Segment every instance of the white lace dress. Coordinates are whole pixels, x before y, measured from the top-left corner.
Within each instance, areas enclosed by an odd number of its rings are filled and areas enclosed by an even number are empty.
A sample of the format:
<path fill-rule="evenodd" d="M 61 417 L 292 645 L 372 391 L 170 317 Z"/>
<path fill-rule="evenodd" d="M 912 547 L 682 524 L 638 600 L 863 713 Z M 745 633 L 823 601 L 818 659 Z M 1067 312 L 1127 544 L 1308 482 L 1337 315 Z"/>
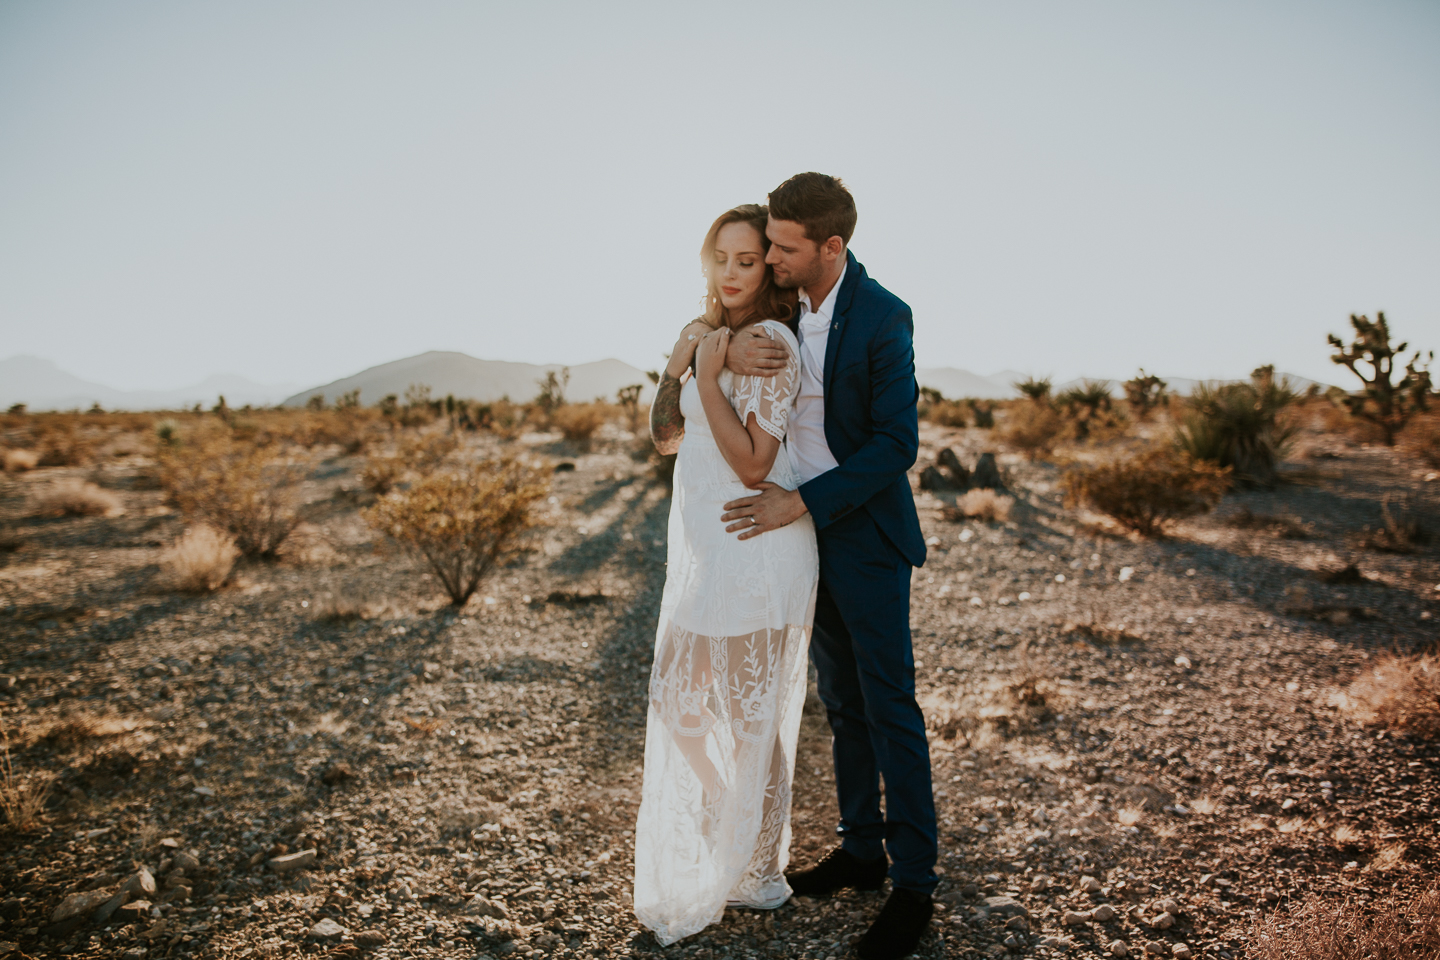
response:
<path fill-rule="evenodd" d="M 725 460 L 708 425 L 694 378 L 682 387 L 680 402 L 686 430 L 677 458 L 669 531 L 667 578 L 662 599 L 651 679 L 642 800 L 636 827 L 634 900 L 636 917 L 666 946 L 720 919 L 728 902 L 763 908 L 779 906 L 791 893 L 783 875 L 788 860 L 792 774 L 806 684 L 808 647 L 819 565 L 814 527 L 808 514 L 788 526 L 741 542 L 720 520 L 724 503 L 747 495 L 747 490 Z M 753 414 L 761 427 L 782 442 L 800 380 L 798 341 L 782 323 L 767 321 L 760 325 L 791 351 L 786 371 L 773 378 L 736 378 L 726 369 L 719 382 L 743 421 Z M 768 479 L 791 490 L 799 484 L 787 447 L 783 443 Z"/>

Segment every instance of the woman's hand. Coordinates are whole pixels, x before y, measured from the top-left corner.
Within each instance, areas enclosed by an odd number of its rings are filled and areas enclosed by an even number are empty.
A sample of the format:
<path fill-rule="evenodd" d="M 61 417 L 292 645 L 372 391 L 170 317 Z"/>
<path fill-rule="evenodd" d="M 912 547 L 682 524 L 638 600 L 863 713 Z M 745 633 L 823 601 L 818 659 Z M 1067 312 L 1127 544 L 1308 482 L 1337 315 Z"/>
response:
<path fill-rule="evenodd" d="M 698 319 L 686 325 L 677 340 L 668 362 L 666 370 L 673 378 L 680 379 L 691 364 L 702 338 L 714 329 L 703 321 Z"/>
<path fill-rule="evenodd" d="M 730 343 L 731 331 L 727 326 L 709 332 L 700 340 L 696 358 L 696 375 L 703 380 L 716 381 L 725 367 L 726 355 Z"/>

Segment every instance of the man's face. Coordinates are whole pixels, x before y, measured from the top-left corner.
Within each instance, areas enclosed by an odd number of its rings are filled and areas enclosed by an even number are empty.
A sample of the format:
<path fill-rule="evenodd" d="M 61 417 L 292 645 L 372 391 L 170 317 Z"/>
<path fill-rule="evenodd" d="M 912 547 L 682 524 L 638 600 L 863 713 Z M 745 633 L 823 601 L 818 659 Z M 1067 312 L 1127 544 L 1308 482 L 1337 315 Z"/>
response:
<path fill-rule="evenodd" d="M 783 288 L 804 288 L 820 281 L 825 273 L 819 245 L 806 237 L 803 225 L 797 222 L 771 218 L 767 221 L 766 234 L 771 244 L 765 258 L 766 262 L 772 266 L 775 282 Z"/>

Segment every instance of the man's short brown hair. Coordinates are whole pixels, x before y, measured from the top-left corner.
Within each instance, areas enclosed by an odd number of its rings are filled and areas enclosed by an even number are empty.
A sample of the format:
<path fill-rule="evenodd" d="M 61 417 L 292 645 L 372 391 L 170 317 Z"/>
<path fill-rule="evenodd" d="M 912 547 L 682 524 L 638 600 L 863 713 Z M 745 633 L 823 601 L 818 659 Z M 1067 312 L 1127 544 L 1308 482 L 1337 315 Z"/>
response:
<path fill-rule="evenodd" d="M 769 194 L 768 199 L 770 218 L 801 223 L 807 238 L 819 246 L 832 236 L 839 236 L 848 247 L 857 221 L 857 214 L 853 197 L 840 179 L 815 172 L 805 172 L 791 177 Z"/>

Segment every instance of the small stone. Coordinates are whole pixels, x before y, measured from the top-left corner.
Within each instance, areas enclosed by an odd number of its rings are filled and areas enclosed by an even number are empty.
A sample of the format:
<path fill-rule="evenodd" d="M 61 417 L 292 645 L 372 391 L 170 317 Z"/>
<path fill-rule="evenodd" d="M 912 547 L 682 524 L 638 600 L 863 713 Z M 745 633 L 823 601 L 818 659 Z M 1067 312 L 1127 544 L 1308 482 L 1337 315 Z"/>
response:
<path fill-rule="evenodd" d="M 1147 941 L 1144 946 L 1145 954 L 1163 955 L 1170 952 L 1167 944 L 1160 941 Z"/>
<path fill-rule="evenodd" d="M 159 844 L 160 846 L 168 849 L 178 849 L 180 844 L 176 838 L 167 838 L 160 839 Z"/>
<path fill-rule="evenodd" d="M 190 900 L 192 889 L 189 885 L 180 884 L 169 888 L 160 896 L 160 903 L 182 902 Z"/>
<path fill-rule="evenodd" d="M 1175 919 L 1173 915 L 1167 912 L 1164 912 L 1153 918 L 1148 922 L 1149 926 L 1155 929 L 1164 930 L 1168 929 L 1174 925 Z"/>
<path fill-rule="evenodd" d="M 1263 892 L 1264 898 L 1269 902 L 1273 903 L 1279 901 L 1281 894 L 1274 888 L 1265 888 Z"/>
<path fill-rule="evenodd" d="M 1102 888 L 1102 884 L 1096 877 L 1086 876 L 1080 880 L 1080 888 L 1082 892 L 1089 894 L 1099 893 Z"/>
<path fill-rule="evenodd" d="M 1021 916 L 1014 916 L 1007 921 L 1004 929 L 1020 932 L 1028 932 L 1029 926 L 1027 919 Z"/>
<path fill-rule="evenodd" d="M 1038 807 L 1031 813 L 1031 821 L 1037 824 L 1043 824 L 1048 822 L 1048 814 L 1044 807 Z"/>
<path fill-rule="evenodd" d="M 967 898 L 976 898 L 979 894 L 979 888 L 975 883 L 970 882 L 963 885 L 961 889 L 961 894 Z"/>
<path fill-rule="evenodd" d="M 1103 904 L 1091 910 L 1091 916 L 1094 921 L 1103 923 L 1107 923 L 1115 919 L 1116 915 L 1114 908 L 1107 904 Z"/>
<path fill-rule="evenodd" d="M 64 899 L 53 911 L 50 919 L 53 924 L 68 920 L 90 911 L 104 903 L 112 897 L 114 891 L 110 888 L 102 888 L 97 890 L 85 891 L 72 894 Z"/>
<path fill-rule="evenodd" d="M 1166 898 L 1158 901 L 1154 904 L 1154 909 L 1158 912 L 1176 915 L 1180 914 L 1180 908 L 1178 902 L 1171 898 Z"/>
<path fill-rule="evenodd" d="M 1045 874 L 1036 874 L 1032 879 L 1030 884 L 1032 892 L 1037 893 L 1045 891 L 1049 886 L 1051 882 L 1051 878 Z"/>
<path fill-rule="evenodd" d="M 121 960 L 144 960 L 148 953 L 147 947 L 133 947 L 128 949 L 121 954 Z"/>
<path fill-rule="evenodd" d="M 503 920 L 509 920 L 508 908 L 503 902 L 496 900 L 490 900 L 481 895 L 477 894 L 468 901 L 461 910 L 464 914 L 475 916 L 487 916 Z"/>
<path fill-rule="evenodd" d="M 121 906 L 116 913 L 121 922 L 131 922 L 142 919 L 148 915 L 152 905 L 149 900 L 135 900 Z"/>
<path fill-rule="evenodd" d="M 354 943 L 359 946 L 364 947 L 374 947 L 382 945 L 388 941 L 388 937 L 382 930 L 374 929 L 367 929 L 356 934 L 354 938 Z"/>
<path fill-rule="evenodd" d="M 1073 945 L 1071 940 L 1065 937 L 1057 936 L 1047 936 L 1039 938 L 1036 945 L 1060 951 L 1068 950 Z"/>
<path fill-rule="evenodd" d="M 309 936 L 316 939 L 337 940 L 347 933 L 347 929 L 331 918 L 323 918 L 310 929 Z"/>
<path fill-rule="evenodd" d="M 1088 923 L 1091 919 L 1091 914 L 1088 912 L 1079 912 L 1067 910 L 1062 913 L 1062 923 L 1067 926 L 1079 926 Z"/>
<path fill-rule="evenodd" d="M 198 871 L 200 867 L 200 862 L 196 856 L 189 852 L 183 851 L 178 851 L 173 855 L 172 862 L 172 869 L 181 871 L 187 874 L 192 874 Z"/>
<path fill-rule="evenodd" d="M 1010 896 L 992 896 L 984 898 L 982 909 L 988 913 L 1007 917 L 1012 916 L 1029 916 L 1028 908 Z"/>
<path fill-rule="evenodd" d="M 18 942 L 0 941 L 0 957 L 6 956 L 11 953 L 19 951 Z"/>
<path fill-rule="evenodd" d="M 283 873 L 310 868 L 316 863 L 318 855 L 317 850 L 312 848 L 294 853 L 271 858 L 267 862 L 268 867 L 274 872 Z"/>
<path fill-rule="evenodd" d="M 1192 960 L 1193 955 L 1191 949 L 1187 944 L 1179 943 L 1172 946 L 1172 956 L 1178 960 Z"/>
<path fill-rule="evenodd" d="M 1129 952 L 1128 946 L 1124 941 L 1118 940 L 1114 940 L 1108 945 L 1107 949 L 1110 954 L 1115 957 L 1127 957 Z"/>

